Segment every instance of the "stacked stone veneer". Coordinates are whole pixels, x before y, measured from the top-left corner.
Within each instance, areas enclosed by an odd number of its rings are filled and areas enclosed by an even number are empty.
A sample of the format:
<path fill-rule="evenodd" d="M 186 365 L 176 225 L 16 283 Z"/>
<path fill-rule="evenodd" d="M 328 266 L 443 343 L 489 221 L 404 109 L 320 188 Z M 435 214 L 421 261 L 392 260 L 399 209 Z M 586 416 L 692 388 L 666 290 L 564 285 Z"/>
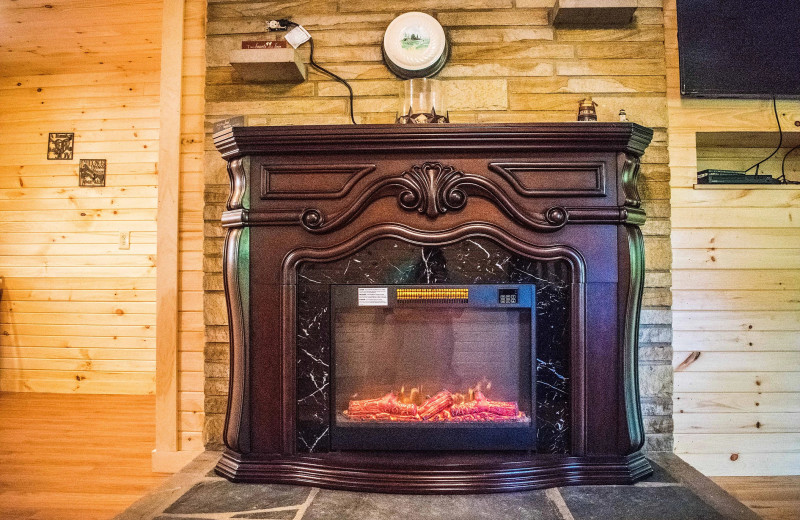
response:
<path fill-rule="evenodd" d="M 228 64 L 228 53 L 244 39 L 276 38 L 263 31 L 265 19 L 289 17 L 304 26 L 315 39 L 315 60 L 350 81 L 355 93 L 355 118 L 358 123 L 392 123 L 396 116 L 400 83 L 382 63 L 380 45 L 385 27 L 397 15 L 414 9 L 434 15 L 447 31 L 452 50 L 450 60 L 438 77 L 445 80 L 452 123 L 575 121 L 578 101 L 590 94 L 596 102 L 600 121 L 617 121 L 619 109 L 625 108 L 629 120 L 654 128 L 654 139 L 643 158 L 640 190 L 649 219 L 644 226 L 647 268 L 640 338 L 641 390 L 648 450 L 672 450 L 672 404 L 669 185 L 666 121 L 666 78 L 662 0 L 641 0 L 632 25 L 610 29 L 560 29 L 548 24 L 548 12 L 555 0 L 413 0 L 403 3 L 381 0 L 296 1 L 252 3 L 220 0 L 209 0 L 207 29 L 204 278 L 206 444 L 219 446 L 227 399 L 228 373 L 228 332 L 221 273 L 223 233 L 220 220 L 229 188 L 225 165 L 214 148 L 210 133 L 213 122 L 234 115 L 246 115 L 250 125 L 348 124 L 346 88 L 311 69 L 307 81 L 298 85 L 244 83 Z M 308 63 L 308 44 L 300 48 Z"/>

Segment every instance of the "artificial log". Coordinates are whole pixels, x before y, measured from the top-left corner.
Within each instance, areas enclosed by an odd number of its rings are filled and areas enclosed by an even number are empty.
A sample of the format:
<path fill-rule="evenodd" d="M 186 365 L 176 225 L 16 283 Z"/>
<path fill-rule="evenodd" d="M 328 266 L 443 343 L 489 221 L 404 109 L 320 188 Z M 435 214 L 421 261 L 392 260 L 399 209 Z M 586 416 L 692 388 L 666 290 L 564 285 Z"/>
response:
<path fill-rule="evenodd" d="M 448 409 L 453 405 L 453 397 L 451 393 L 445 390 L 428 399 L 418 409 L 421 419 L 427 420 Z"/>
<path fill-rule="evenodd" d="M 350 401 L 348 409 L 348 416 L 353 417 L 368 416 L 376 414 L 385 413 L 397 416 L 417 416 L 417 405 L 401 403 L 393 393 L 388 393 L 382 397 L 375 399 Z"/>
<path fill-rule="evenodd" d="M 454 404 L 453 394 L 445 390 L 428 399 L 420 406 L 400 402 L 394 393 L 389 393 L 380 398 L 349 401 L 348 410 L 343 414 L 350 419 L 362 421 L 383 421 L 406 422 L 422 421 L 439 422 L 516 422 L 528 420 L 527 416 L 520 411 L 517 402 L 491 401 L 480 392 L 475 392 L 475 400 Z"/>
<path fill-rule="evenodd" d="M 454 405 L 449 409 L 453 416 L 460 416 L 472 414 L 486 413 L 503 416 L 517 416 L 519 411 L 518 404 L 514 402 L 490 401 L 479 390 L 475 394 L 475 400 Z"/>

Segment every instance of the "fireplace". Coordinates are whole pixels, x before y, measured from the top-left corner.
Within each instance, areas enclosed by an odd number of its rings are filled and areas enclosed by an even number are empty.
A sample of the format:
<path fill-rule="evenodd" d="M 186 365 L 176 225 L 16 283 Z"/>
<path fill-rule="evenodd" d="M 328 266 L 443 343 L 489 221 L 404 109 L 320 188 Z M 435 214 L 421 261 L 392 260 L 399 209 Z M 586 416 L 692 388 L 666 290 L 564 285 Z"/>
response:
<path fill-rule="evenodd" d="M 230 393 L 224 438 L 227 450 L 216 471 L 233 480 L 308 484 L 343 489 L 428 493 L 508 491 L 574 483 L 631 483 L 652 471 L 640 451 L 643 441 L 636 372 L 636 347 L 643 276 L 642 238 L 638 226 L 645 220 L 636 189 L 639 159 L 652 134 L 636 124 L 589 124 L 308 127 L 235 127 L 215 135 L 215 144 L 229 163 L 231 194 L 222 222 L 227 229 L 224 266 L 232 344 Z"/>

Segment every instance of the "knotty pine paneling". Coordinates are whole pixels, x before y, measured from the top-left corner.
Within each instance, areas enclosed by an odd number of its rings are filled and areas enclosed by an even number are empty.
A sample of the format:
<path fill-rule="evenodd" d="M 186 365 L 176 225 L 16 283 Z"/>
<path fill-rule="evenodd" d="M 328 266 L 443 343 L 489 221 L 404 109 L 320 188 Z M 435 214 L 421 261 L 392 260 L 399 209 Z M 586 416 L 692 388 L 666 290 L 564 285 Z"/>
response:
<path fill-rule="evenodd" d="M 675 0 L 665 1 L 669 133 L 671 174 L 674 332 L 673 338 L 675 447 L 677 454 L 708 475 L 774 475 L 798 473 L 800 424 L 800 306 L 800 190 L 791 186 L 695 188 L 697 170 L 705 168 L 744 169 L 770 154 L 779 140 L 771 100 L 681 100 L 679 86 Z M 786 142 L 797 143 L 800 136 L 794 122 L 800 119 L 800 101 L 778 100 L 778 112 L 786 138 L 781 152 L 764 164 L 761 173 L 779 175 Z M 698 132 L 774 132 L 774 145 L 767 134 L 751 142 L 697 147 Z M 800 180 L 800 158 L 791 156 L 786 162 L 787 178 Z"/>
<path fill-rule="evenodd" d="M 90 73 L 140 72 L 145 76 L 158 70 L 160 59 L 162 3 L 158 0 L 127 0 L 123 2 L 112 0 L 50 0 L 46 3 L 30 0 L 17 0 L 0 3 L 0 75 L 7 77 L 46 75 L 57 76 L 70 73 L 80 76 Z M 78 100 L 84 97 L 55 79 L 56 86 L 70 92 L 66 95 Z M 102 80 L 98 86 L 112 86 L 116 83 Z M 158 96 L 157 84 L 153 95 Z M 89 90 L 87 97 L 97 90 Z M 80 84 L 89 85 L 87 80 Z"/>
<path fill-rule="evenodd" d="M 157 166 L 159 129 L 159 64 L 161 25 L 161 1 L 137 0 L 123 4 L 106 0 L 89 0 L 80 3 L 58 0 L 44 4 L 21 0 L 0 6 L 0 203 L 0 272 L 4 288 L 0 309 L 0 391 L 142 394 L 154 393 L 155 347 Z M 106 188 L 78 188 L 78 163 L 80 158 L 103 158 L 107 160 Z M 74 159 L 66 161 L 46 160 L 48 132 L 75 132 Z M 130 233 L 130 248 L 122 251 L 118 246 L 120 233 Z"/>
<path fill-rule="evenodd" d="M 555 0 L 435 0 L 414 0 L 400 4 L 389 0 L 262 3 L 228 0 L 208 2 L 206 55 L 204 168 L 205 172 L 204 248 L 205 402 L 207 444 L 219 446 L 227 398 L 228 332 L 220 269 L 223 232 L 219 219 L 230 186 L 224 164 L 209 138 L 213 122 L 235 115 L 248 115 L 252 125 L 349 124 L 346 88 L 310 69 L 308 81 L 297 85 L 244 83 L 228 64 L 229 50 L 240 47 L 243 39 L 275 38 L 263 32 L 265 19 L 288 17 L 308 28 L 315 41 L 315 60 L 350 81 L 355 94 L 355 120 L 360 123 L 394 123 L 401 83 L 382 63 L 380 47 L 385 28 L 394 17 L 406 11 L 421 10 L 438 18 L 450 37 L 452 58 L 438 76 L 445 81 L 451 121 L 461 123 L 575 121 L 578 101 L 590 94 L 596 102 L 600 121 L 617 121 L 619 109 L 624 108 L 630 120 L 655 128 L 655 137 L 643 159 L 641 185 L 649 220 L 644 229 L 648 265 L 641 332 L 642 392 L 650 450 L 671 450 L 672 379 L 671 356 L 669 181 L 664 30 L 661 3 L 653 0 L 642 1 L 632 25 L 614 29 L 583 29 L 553 28 L 546 17 Z M 197 384 L 193 377 L 185 374 L 181 384 Z M 308 64 L 308 44 L 298 49 Z"/>

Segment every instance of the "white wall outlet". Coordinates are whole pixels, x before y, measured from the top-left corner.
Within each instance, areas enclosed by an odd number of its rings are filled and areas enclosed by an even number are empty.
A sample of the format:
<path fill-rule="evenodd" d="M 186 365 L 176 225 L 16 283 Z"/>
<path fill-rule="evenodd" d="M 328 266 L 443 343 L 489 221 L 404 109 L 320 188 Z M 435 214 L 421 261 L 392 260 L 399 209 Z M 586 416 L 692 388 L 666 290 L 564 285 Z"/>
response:
<path fill-rule="evenodd" d="M 118 249 L 123 250 L 130 250 L 130 231 L 119 231 L 119 238 Z"/>

